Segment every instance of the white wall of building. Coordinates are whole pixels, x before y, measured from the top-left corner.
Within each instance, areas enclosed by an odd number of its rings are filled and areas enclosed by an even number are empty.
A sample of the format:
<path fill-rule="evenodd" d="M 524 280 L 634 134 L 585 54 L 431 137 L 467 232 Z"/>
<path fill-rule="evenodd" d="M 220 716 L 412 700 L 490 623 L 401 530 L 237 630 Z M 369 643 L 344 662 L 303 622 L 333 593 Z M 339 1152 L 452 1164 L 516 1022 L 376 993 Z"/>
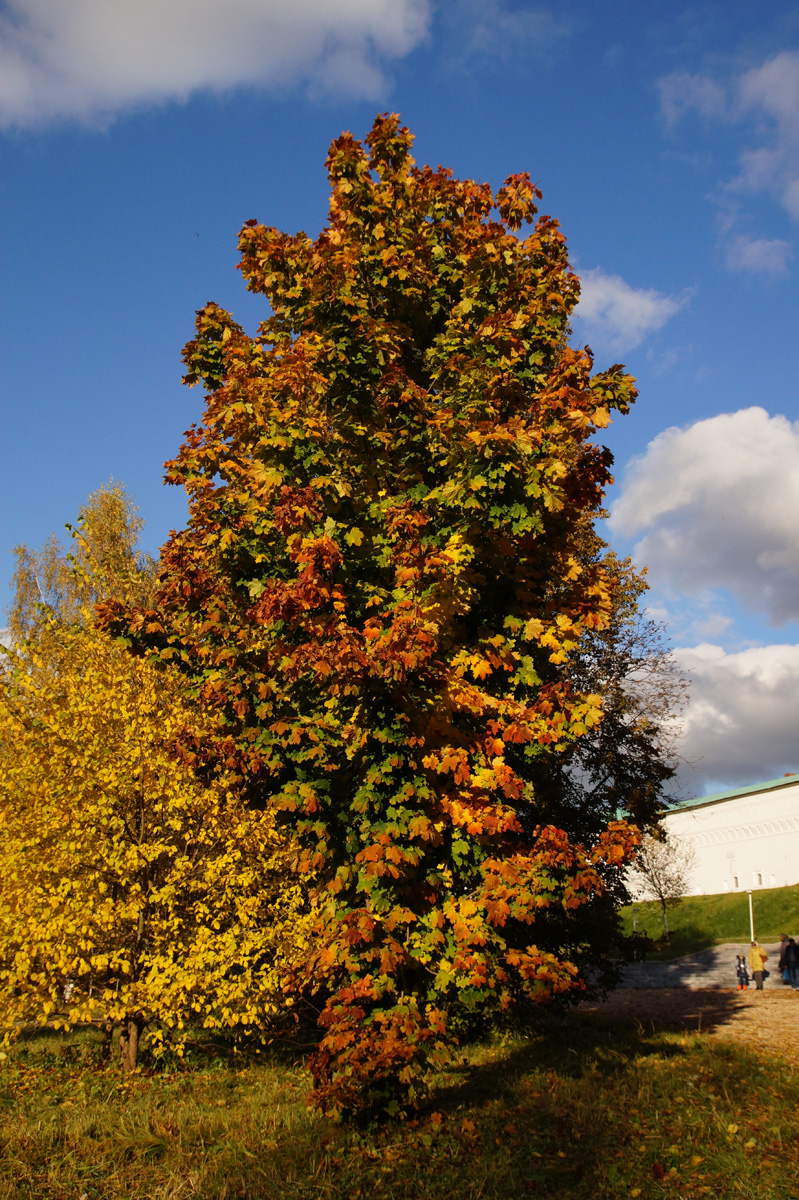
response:
<path fill-rule="evenodd" d="M 662 823 L 668 834 L 692 842 L 696 855 L 696 861 L 688 894 L 695 895 L 785 886 L 799 883 L 799 776 L 784 779 L 694 800 L 666 814 Z"/>

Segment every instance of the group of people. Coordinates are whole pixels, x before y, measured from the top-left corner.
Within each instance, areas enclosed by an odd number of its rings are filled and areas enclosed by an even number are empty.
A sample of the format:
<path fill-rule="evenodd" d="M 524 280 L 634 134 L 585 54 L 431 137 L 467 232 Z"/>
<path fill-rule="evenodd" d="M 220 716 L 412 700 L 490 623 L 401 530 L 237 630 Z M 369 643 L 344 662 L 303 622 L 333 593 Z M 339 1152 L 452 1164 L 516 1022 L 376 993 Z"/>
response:
<path fill-rule="evenodd" d="M 780 937 L 780 955 L 778 963 L 778 970 L 784 983 L 789 984 L 793 990 L 799 990 L 799 946 L 794 939 L 783 933 Z M 765 977 L 769 974 L 765 965 L 768 959 L 768 952 L 755 941 L 752 941 L 748 956 L 748 967 L 751 971 L 757 990 L 763 990 Z M 749 976 L 746 957 L 739 954 L 736 959 L 737 990 L 747 989 L 749 985 Z"/>

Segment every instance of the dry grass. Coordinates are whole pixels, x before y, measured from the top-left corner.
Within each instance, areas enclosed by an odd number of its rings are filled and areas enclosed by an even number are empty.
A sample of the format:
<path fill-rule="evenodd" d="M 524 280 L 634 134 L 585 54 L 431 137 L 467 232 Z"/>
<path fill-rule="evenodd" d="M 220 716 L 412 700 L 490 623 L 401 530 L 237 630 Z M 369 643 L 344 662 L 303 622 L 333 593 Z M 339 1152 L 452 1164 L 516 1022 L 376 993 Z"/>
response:
<path fill-rule="evenodd" d="M 144 1200 L 299 1200 L 367 1197 L 388 1200 L 513 1200 L 535 1194 L 570 1200 L 755 1197 L 794 1200 L 799 1193 L 797 1160 L 799 1076 L 790 1064 L 719 1036 L 730 1011 L 717 1011 L 707 1034 L 643 1023 L 638 1016 L 578 1013 L 547 1018 L 530 1037 L 471 1049 L 451 1071 L 435 1080 L 429 1106 L 413 1120 L 364 1131 L 341 1128 L 308 1113 L 304 1102 L 308 1081 L 301 1067 L 273 1059 L 263 1062 L 225 1055 L 198 1058 L 190 1069 L 124 1078 L 113 1070 L 94 1067 L 92 1034 L 34 1036 L 19 1045 L 0 1070 L 0 1197 L 4 1200 Z"/>

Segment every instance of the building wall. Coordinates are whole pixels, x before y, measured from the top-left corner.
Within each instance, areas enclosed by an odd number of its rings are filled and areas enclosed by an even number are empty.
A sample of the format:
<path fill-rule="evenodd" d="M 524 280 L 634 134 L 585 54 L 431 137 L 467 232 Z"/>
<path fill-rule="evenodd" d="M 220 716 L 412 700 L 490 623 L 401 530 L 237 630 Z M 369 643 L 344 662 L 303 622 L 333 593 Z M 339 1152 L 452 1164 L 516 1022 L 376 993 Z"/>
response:
<path fill-rule="evenodd" d="M 665 815 L 663 825 L 669 833 L 692 842 L 697 856 L 689 893 L 695 895 L 792 885 L 799 883 L 799 778 L 778 781 L 691 802 Z"/>

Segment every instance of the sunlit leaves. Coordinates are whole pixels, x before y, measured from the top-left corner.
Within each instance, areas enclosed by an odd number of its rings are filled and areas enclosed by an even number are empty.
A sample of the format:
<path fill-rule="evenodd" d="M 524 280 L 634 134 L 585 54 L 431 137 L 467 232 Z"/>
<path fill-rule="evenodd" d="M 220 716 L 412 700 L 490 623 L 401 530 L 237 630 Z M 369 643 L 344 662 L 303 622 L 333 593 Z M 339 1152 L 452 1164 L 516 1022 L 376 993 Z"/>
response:
<path fill-rule="evenodd" d="M 593 377 L 590 351 L 568 348 L 568 322 L 580 292 L 557 221 L 543 215 L 522 241 L 516 231 L 534 219 L 539 194 L 526 175 L 513 175 L 494 196 L 490 186 L 412 163 L 410 134 L 394 116 L 381 116 L 362 145 L 348 133 L 334 141 L 327 160 L 331 191 L 329 223 L 315 241 L 250 221 L 240 233 L 241 270 L 249 289 L 268 298 L 271 312 L 252 339 L 214 304 L 198 312 L 196 338 L 186 347 L 187 381 L 206 383 L 207 409 L 167 471 L 190 492 L 190 522 L 165 547 L 157 616 L 108 607 L 105 625 L 186 666 L 196 690 L 223 720 L 224 736 L 207 744 L 249 799 L 280 814 L 301 839 L 299 868 L 322 877 L 320 943 L 297 984 L 322 1009 L 323 1040 L 312 1058 L 318 1104 L 332 1111 L 417 1096 L 424 1064 L 441 1058 L 470 1021 L 489 1019 L 526 996 L 538 1000 L 583 984 L 576 967 L 545 947 L 549 917 L 589 904 L 601 891 L 617 844 L 628 854 L 632 837 L 595 852 L 539 819 L 530 765 L 562 752 L 602 720 L 601 699 L 572 687 L 565 666 L 586 630 L 601 628 L 610 618 L 612 581 L 602 567 L 575 554 L 578 526 L 598 511 L 609 476 L 610 454 L 590 440 L 612 411 L 626 412 L 636 393 L 620 366 Z"/>
<path fill-rule="evenodd" d="M 58 645 L 58 673 L 44 672 L 41 655 L 32 646 L 8 659 L 0 688 L 0 850 L 4 863 L 0 896 L 0 1011 L 5 1028 L 49 1017 L 65 1024 L 92 1021 L 153 1026 L 178 1044 L 188 1021 L 210 1027 L 262 1028 L 282 1004 L 281 979 L 307 934 L 300 890 L 288 867 L 291 851 L 269 814 L 248 811 L 219 774 L 203 782 L 196 777 L 190 747 L 203 732 L 203 719 L 185 699 L 183 685 L 170 668 L 150 665 L 89 628 L 54 629 L 46 646 Z"/>

